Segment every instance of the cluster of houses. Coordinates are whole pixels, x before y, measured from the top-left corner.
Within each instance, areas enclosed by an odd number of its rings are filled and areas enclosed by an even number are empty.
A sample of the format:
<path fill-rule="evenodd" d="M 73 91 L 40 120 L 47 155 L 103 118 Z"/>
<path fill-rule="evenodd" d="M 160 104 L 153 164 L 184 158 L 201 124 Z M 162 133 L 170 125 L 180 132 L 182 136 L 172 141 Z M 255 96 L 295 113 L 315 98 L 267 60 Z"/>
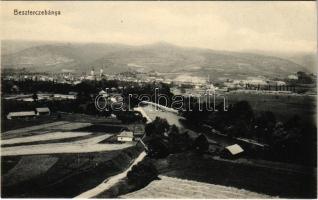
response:
<path fill-rule="evenodd" d="M 12 112 L 9 112 L 7 116 L 7 119 L 12 120 L 10 119 L 25 118 L 31 118 L 36 116 L 49 115 L 52 113 L 48 107 L 38 107 L 40 108 L 35 108 L 35 110 L 29 111 Z"/>
<path fill-rule="evenodd" d="M 23 119 L 31 118 L 39 116 L 48 115 L 52 114 L 51 113 L 50 109 L 47 107 L 40 107 L 35 109 L 31 111 L 10 112 L 6 116 L 8 120 L 25 118 Z M 131 129 L 133 130 L 122 130 L 117 136 L 117 141 L 124 142 L 131 142 L 135 140 L 144 136 L 144 126 L 142 125 L 135 124 L 135 126 Z"/>

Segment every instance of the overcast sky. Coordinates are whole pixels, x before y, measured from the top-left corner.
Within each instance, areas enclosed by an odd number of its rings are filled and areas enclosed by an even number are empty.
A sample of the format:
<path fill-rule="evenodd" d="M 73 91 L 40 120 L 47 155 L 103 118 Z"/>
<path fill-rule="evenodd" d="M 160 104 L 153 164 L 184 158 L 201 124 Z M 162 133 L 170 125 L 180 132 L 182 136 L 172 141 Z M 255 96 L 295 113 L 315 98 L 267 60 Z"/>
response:
<path fill-rule="evenodd" d="M 316 7 L 315 2 L 259 2 L 255 1 L 239 2 L 99 2 L 61 2 L 17 2 L 1 1 L 1 31 L 2 39 L 45 40 L 76 42 L 88 42 L 121 43 L 135 45 L 149 44 L 154 42 L 163 41 L 178 45 L 200 47 L 220 50 L 248 50 L 252 49 L 270 51 L 299 51 L 314 52 L 317 47 L 316 39 L 317 25 Z M 59 10 L 63 13 L 59 16 L 13 16 L 13 9 L 26 10 L 40 10 L 44 9 L 51 10 Z"/>

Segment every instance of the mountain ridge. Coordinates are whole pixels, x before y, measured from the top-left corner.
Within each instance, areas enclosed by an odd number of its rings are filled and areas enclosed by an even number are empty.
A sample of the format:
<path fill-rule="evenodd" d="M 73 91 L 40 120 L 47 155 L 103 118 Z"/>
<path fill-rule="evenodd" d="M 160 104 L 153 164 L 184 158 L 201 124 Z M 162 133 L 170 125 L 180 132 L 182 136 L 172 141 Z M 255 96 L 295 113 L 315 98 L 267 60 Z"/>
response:
<path fill-rule="evenodd" d="M 164 42 L 159 42 L 151 44 L 136 46 L 120 44 L 94 43 L 51 43 L 39 42 L 34 45 L 24 45 L 25 48 L 12 47 L 19 44 L 12 44 L 10 53 L 10 41 L 6 41 L 4 47 L 2 45 L 2 54 L 1 56 L 3 68 L 24 68 L 36 71 L 58 71 L 66 68 L 74 70 L 78 72 L 86 72 L 92 68 L 103 68 L 105 72 L 112 74 L 130 70 L 147 72 L 153 70 L 164 73 L 188 73 L 200 76 L 205 76 L 209 75 L 213 77 L 226 76 L 227 74 L 231 76 L 239 75 L 254 76 L 258 75 L 274 77 L 278 75 L 285 76 L 300 71 L 308 71 L 305 67 L 289 60 L 269 55 L 263 55 L 245 52 L 223 51 L 191 47 L 183 47 Z"/>

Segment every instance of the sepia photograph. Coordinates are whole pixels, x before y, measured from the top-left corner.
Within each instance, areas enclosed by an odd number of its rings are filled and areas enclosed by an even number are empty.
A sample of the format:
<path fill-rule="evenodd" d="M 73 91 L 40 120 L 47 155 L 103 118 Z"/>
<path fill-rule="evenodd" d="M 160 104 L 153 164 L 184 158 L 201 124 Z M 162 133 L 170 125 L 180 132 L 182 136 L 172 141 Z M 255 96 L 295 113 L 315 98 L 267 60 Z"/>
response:
<path fill-rule="evenodd" d="M 1 1 L 1 107 L 1 185 L 1 198 L 23 198 L 171 199 L 317 199 L 317 6 L 315 1 Z"/>

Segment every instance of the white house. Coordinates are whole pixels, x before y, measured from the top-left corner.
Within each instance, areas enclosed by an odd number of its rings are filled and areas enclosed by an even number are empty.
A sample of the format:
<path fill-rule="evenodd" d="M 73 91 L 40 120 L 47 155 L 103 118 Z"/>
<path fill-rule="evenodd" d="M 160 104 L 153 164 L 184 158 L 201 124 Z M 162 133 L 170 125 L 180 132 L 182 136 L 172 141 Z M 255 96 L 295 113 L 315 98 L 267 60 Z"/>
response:
<path fill-rule="evenodd" d="M 129 131 L 124 131 L 120 133 L 117 137 L 117 141 L 121 141 L 128 142 L 133 141 L 134 135 L 133 137 L 133 132 Z"/>
<path fill-rule="evenodd" d="M 36 110 L 37 115 L 50 115 L 51 113 L 49 108 L 47 107 L 42 107 L 34 109 Z"/>
<path fill-rule="evenodd" d="M 111 113 L 110 118 L 117 118 L 117 115 L 113 114 L 112 115 Z"/>
<path fill-rule="evenodd" d="M 288 78 L 292 80 L 298 80 L 298 76 L 297 76 L 293 74 L 289 75 L 288 74 Z"/>
<path fill-rule="evenodd" d="M 241 148 L 242 147 L 237 144 L 233 144 L 235 145 L 232 145 L 225 147 L 232 155 L 236 155 L 242 153 L 244 150 Z"/>
<path fill-rule="evenodd" d="M 283 81 L 276 81 L 276 83 L 278 86 L 282 86 L 287 84 Z"/>
<path fill-rule="evenodd" d="M 17 118 L 21 118 L 32 117 L 36 116 L 36 115 L 35 111 L 24 111 L 20 112 L 11 112 L 7 115 L 7 119 Z"/>

